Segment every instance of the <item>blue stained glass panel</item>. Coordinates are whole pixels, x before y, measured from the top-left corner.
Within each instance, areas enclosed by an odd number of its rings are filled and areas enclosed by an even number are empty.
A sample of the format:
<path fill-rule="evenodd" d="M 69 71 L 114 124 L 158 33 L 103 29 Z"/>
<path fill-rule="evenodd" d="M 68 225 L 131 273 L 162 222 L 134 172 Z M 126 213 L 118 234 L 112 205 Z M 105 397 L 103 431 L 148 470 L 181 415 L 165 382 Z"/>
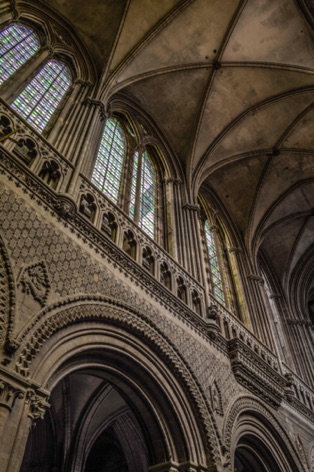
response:
<path fill-rule="evenodd" d="M 21 24 L 14 24 L 9 26 L 0 32 L 0 84 L 6 80 L 28 60 L 39 48 L 39 42 L 35 33 L 25 26 Z"/>
<path fill-rule="evenodd" d="M 39 131 L 44 129 L 58 106 L 62 98 L 71 84 L 71 79 L 68 67 L 66 65 L 54 60 L 50 60 L 40 71 L 14 101 L 11 106 L 25 119 Z"/>

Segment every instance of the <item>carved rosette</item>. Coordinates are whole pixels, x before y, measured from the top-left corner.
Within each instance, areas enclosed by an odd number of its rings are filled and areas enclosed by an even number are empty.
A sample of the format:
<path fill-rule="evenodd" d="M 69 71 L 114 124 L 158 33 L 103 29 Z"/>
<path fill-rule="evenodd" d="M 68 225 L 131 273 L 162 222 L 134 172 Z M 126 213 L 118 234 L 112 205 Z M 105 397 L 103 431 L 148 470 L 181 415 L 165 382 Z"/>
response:
<path fill-rule="evenodd" d="M 8 351 L 13 351 L 13 325 L 15 309 L 15 297 L 14 280 L 9 257 L 1 237 L 0 238 L 0 352 L 3 347 Z"/>

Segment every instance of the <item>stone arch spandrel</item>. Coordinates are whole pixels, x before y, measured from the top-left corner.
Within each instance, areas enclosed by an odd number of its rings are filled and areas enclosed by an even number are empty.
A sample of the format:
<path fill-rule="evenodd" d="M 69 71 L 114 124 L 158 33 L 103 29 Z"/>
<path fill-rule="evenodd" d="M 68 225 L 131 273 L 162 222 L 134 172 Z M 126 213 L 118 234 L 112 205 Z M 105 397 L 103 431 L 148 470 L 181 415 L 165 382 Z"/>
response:
<path fill-rule="evenodd" d="M 194 431 L 188 434 L 197 441 L 197 429 L 200 435 L 199 440 L 204 446 L 203 453 L 206 457 L 208 471 L 215 471 L 220 470 L 221 463 L 220 454 L 220 440 L 217 427 L 211 415 L 210 410 L 194 375 L 181 355 L 171 342 L 158 328 L 148 316 L 116 300 L 105 297 L 97 296 L 84 297 L 80 296 L 43 309 L 40 314 L 25 327 L 18 340 L 20 346 L 14 357 L 16 371 L 21 375 L 43 386 L 47 385 L 62 363 L 74 353 L 76 349 L 83 351 L 84 347 L 80 334 L 88 327 L 85 340 L 91 340 L 93 336 L 93 325 L 101 330 L 110 327 L 111 335 L 121 330 L 145 345 L 149 351 L 146 356 L 151 356 L 167 368 L 169 377 L 166 383 L 172 379 L 176 380 L 183 389 L 188 407 L 184 421 L 188 424 L 192 420 Z M 196 451 L 201 446 L 195 444 Z"/>
<path fill-rule="evenodd" d="M 0 234 L 0 353 L 3 351 L 10 353 L 14 350 L 15 346 L 13 339 L 15 308 L 15 282 L 9 256 L 2 238 Z"/>
<path fill-rule="evenodd" d="M 241 416 L 246 415 L 250 418 L 250 423 L 254 428 L 254 424 L 261 432 L 261 440 L 263 439 L 262 434 L 263 427 L 268 435 L 272 438 L 274 446 L 279 450 L 289 466 L 291 471 L 305 472 L 305 469 L 292 442 L 280 424 L 278 419 L 264 404 L 254 397 L 244 395 L 235 399 L 230 405 L 226 413 L 223 427 L 222 438 L 225 450 L 226 461 L 231 466 L 233 462 L 237 442 L 239 435 L 238 430 Z M 250 432 L 248 428 L 248 433 Z"/>

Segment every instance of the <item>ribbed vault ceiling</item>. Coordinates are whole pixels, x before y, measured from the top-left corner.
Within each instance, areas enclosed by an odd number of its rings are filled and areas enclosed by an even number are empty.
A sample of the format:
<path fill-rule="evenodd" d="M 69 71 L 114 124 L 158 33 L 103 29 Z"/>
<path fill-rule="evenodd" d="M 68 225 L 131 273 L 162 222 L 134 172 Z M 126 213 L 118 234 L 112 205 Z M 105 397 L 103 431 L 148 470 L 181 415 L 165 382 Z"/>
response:
<path fill-rule="evenodd" d="M 310 2 L 293 0 L 88 0 L 48 0 L 51 7 L 69 21 L 87 46 L 98 70 L 103 72 L 98 98 L 106 100 L 119 91 L 131 97 L 149 114 L 159 127 L 181 166 L 194 200 L 200 185 L 207 185 L 214 191 L 250 250 L 262 248 L 283 284 L 287 284 L 291 273 L 313 242 L 314 174 L 314 38 L 313 30 L 301 7 L 307 3 L 307 11 L 311 9 Z"/>

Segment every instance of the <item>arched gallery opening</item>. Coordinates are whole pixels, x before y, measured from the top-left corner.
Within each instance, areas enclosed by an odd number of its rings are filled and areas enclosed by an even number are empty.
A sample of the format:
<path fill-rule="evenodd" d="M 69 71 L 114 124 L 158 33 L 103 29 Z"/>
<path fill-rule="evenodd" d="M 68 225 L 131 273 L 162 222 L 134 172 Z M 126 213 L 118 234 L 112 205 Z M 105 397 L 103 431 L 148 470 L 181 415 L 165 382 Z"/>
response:
<path fill-rule="evenodd" d="M 90 323 L 68 327 L 52 336 L 41 351 L 41 359 L 33 362 L 34 374 L 51 390 L 50 407 L 42 420 L 38 420 L 35 428 L 30 431 L 20 472 L 80 471 L 85 472 L 144 472 L 148 470 L 157 470 L 191 464 L 196 465 L 202 470 L 206 470 L 205 436 L 196 410 L 193 406 L 188 386 L 171 372 L 172 358 L 167 361 L 142 339 L 122 326 L 106 325 L 103 320 L 102 324 Z M 52 359 L 49 345 L 55 345 Z"/>

